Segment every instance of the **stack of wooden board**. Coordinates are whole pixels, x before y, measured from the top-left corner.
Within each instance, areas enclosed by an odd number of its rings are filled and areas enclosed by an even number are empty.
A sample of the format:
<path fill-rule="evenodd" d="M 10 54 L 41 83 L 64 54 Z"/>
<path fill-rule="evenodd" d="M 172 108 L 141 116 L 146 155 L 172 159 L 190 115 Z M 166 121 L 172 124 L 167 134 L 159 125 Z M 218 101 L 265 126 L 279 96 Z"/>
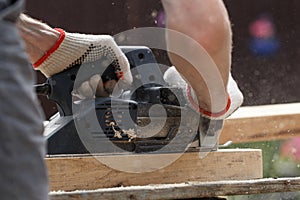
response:
<path fill-rule="evenodd" d="M 197 152 L 187 152 L 181 155 L 175 154 L 147 154 L 125 155 L 99 155 L 95 156 L 87 155 L 62 155 L 45 158 L 49 170 L 50 186 L 50 191 L 64 191 L 62 192 L 50 192 L 51 199 L 59 200 L 72 199 L 176 199 L 208 197 L 223 195 L 254 194 L 263 193 L 296 191 L 300 190 L 300 178 L 266 179 L 262 179 L 262 151 L 257 149 L 230 149 L 211 152 L 202 159 Z M 234 115 L 227 119 L 220 140 L 221 144 L 231 140 L 233 143 L 263 141 L 289 138 L 300 135 L 300 103 L 292 104 L 246 107 L 239 109 Z M 144 173 L 135 173 L 112 169 L 98 160 L 106 161 L 104 163 L 115 162 L 125 167 L 135 161 L 137 170 L 146 166 L 148 167 L 158 162 L 163 162 L 171 157 L 179 158 L 169 165 L 160 169 Z"/>

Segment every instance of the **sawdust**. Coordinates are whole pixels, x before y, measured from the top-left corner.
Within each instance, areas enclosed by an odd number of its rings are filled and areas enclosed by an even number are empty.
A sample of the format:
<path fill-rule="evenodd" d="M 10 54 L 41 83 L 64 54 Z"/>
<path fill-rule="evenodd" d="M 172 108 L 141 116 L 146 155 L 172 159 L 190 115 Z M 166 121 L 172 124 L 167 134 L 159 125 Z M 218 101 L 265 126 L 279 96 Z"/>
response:
<path fill-rule="evenodd" d="M 116 124 L 113 122 L 111 122 L 110 125 L 112 128 L 114 132 L 114 137 L 120 139 L 124 138 L 122 136 L 122 134 L 127 135 L 127 136 L 129 139 L 128 141 L 130 142 L 135 139 L 136 139 L 137 136 L 134 129 L 125 130 L 119 131 L 115 129 Z"/>

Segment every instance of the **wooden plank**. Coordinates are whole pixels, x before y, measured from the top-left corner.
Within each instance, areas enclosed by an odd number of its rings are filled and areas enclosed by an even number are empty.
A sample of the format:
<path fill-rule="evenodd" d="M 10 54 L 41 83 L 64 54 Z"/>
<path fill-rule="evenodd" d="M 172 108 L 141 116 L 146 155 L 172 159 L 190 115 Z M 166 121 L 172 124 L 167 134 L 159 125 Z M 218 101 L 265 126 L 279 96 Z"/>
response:
<path fill-rule="evenodd" d="M 286 139 L 297 136 L 300 136 L 300 103 L 292 103 L 290 104 L 268 105 L 264 106 L 242 107 L 228 119 L 225 122 L 224 128 L 220 137 L 220 144 L 226 143 L 228 141 L 233 141 L 234 143 L 251 142 L 273 140 Z"/>
<path fill-rule="evenodd" d="M 229 180 L 241 180 L 262 178 L 262 159 L 261 150 L 249 149 L 241 149 L 239 150 L 221 150 L 216 152 L 212 152 L 202 159 L 199 158 L 199 152 L 190 152 L 184 153 L 181 157 L 171 164 L 155 171 L 143 173 L 131 173 L 115 170 L 99 162 L 99 156 L 56 157 L 54 158 L 46 158 L 46 162 L 49 170 L 50 188 L 51 191 L 64 190 L 64 191 L 83 190 L 124 186 L 177 183 L 192 181 L 206 181 Z M 117 162 L 125 168 L 129 163 L 134 163 L 134 166 L 142 168 L 156 162 L 163 162 L 176 154 L 147 154 L 145 155 L 137 154 L 135 155 L 121 155 L 101 156 L 101 159 L 108 159 L 105 161 Z"/>
<path fill-rule="evenodd" d="M 51 200 L 73 200 L 81 199 L 90 200 L 95 199 L 99 200 L 114 199 L 122 200 L 143 199 L 153 200 L 160 199 L 187 199 L 219 196 L 244 195 L 283 192 L 291 192 L 300 191 L 300 177 L 296 178 L 263 179 L 254 180 L 232 181 L 202 182 L 193 182 L 174 184 L 165 184 L 141 186 L 121 187 L 100 189 L 92 191 L 57 192 L 51 192 L 50 195 Z"/>

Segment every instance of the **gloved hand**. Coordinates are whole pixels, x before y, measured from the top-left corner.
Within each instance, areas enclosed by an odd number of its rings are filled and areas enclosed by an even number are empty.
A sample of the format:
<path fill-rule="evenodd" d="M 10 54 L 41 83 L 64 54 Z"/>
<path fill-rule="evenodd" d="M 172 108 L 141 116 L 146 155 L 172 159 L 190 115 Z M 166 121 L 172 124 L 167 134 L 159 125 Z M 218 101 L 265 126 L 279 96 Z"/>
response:
<path fill-rule="evenodd" d="M 84 82 L 78 87 L 74 93 L 80 98 L 93 98 L 96 90 L 104 96 L 110 95 L 114 87 L 121 88 L 125 88 L 131 85 L 132 81 L 132 77 L 128 61 L 125 55 L 117 45 L 112 37 L 108 35 L 91 35 L 75 33 L 68 33 L 61 29 L 55 29 L 60 32 L 60 36 L 56 43 L 52 48 L 48 50 L 46 54 L 34 64 L 34 68 L 41 71 L 46 77 L 49 77 L 75 65 L 91 62 L 99 59 L 104 56 L 111 61 L 115 69 L 115 73 L 119 80 L 117 83 L 114 81 L 109 81 L 106 83 L 102 83 L 101 75 L 97 74 L 93 76 L 88 80 Z"/>
<path fill-rule="evenodd" d="M 197 100 L 196 95 L 192 89 L 181 76 L 175 67 L 171 67 L 165 72 L 164 76 L 164 80 L 171 86 L 173 86 L 178 87 L 183 89 L 184 96 L 186 99 L 188 106 L 195 110 L 197 112 L 202 116 L 209 119 L 224 119 L 231 115 L 232 113 L 240 107 L 243 101 L 243 96 L 236 83 L 230 74 L 228 83 L 227 87 L 227 91 L 229 96 L 229 99 L 227 107 L 225 111 L 222 115 L 219 115 L 215 116 L 202 111 L 200 110 L 198 105 L 194 105 Z"/>

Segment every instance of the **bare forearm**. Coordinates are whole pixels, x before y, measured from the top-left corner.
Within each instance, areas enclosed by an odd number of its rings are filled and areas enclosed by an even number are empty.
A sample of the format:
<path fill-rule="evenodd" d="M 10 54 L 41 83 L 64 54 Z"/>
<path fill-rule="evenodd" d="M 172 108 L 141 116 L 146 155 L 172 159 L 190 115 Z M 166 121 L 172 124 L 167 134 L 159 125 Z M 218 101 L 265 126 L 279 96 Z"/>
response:
<path fill-rule="evenodd" d="M 21 14 L 18 21 L 17 25 L 20 35 L 24 41 L 25 43 L 26 51 L 28 54 L 32 63 L 34 63 L 42 57 L 55 43 L 59 37 L 59 32 L 47 25 L 37 20 L 33 19 L 28 16 L 24 14 Z"/>
<path fill-rule="evenodd" d="M 232 43 L 231 32 L 231 28 L 226 8 L 221 0 L 163 0 L 163 4 L 167 15 L 167 28 L 180 32 L 190 37 L 203 47 L 214 61 L 222 78 L 223 83 L 223 87 L 215 88 L 212 94 L 207 87 L 205 80 L 197 71 L 197 67 L 203 71 L 203 67 L 199 67 L 205 63 L 200 61 L 207 58 L 198 58 L 199 62 L 199 66 L 193 66 L 185 60 L 174 54 L 170 54 L 170 59 L 177 69 L 189 82 L 195 91 L 200 107 L 213 112 L 217 112 L 225 108 L 227 101 L 225 87 L 226 89 L 231 63 L 231 49 Z M 173 46 L 173 43 L 177 43 L 177 46 L 185 46 L 187 50 L 196 57 L 200 55 L 196 53 L 201 50 L 192 44 L 180 44 L 180 41 L 169 34 L 167 37 L 168 46 Z M 217 105 L 214 105 L 214 110 L 212 110 L 212 105 L 211 98 L 215 98 L 219 99 Z M 206 66 L 208 71 L 210 66 Z"/>

